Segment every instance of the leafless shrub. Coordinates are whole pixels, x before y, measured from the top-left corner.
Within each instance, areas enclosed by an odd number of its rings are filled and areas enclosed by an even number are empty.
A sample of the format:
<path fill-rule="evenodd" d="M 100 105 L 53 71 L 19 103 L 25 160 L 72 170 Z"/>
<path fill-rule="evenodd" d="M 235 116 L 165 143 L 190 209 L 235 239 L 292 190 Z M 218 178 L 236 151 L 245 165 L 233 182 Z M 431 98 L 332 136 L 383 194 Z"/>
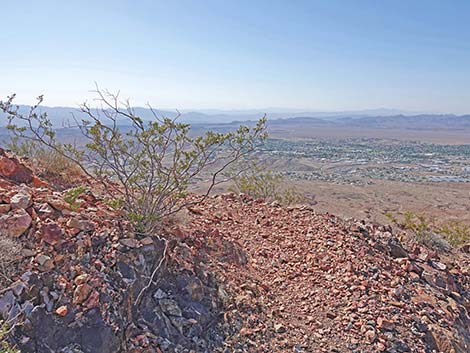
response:
<path fill-rule="evenodd" d="M 16 273 L 17 269 L 18 262 L 18 258 L 21 252 L 21 247 L 18 243 L 13 240 L 9 238 L 4 237 L 0 237 L 0 289 L 6 287 L 12 283 L 12 276 Z"/>

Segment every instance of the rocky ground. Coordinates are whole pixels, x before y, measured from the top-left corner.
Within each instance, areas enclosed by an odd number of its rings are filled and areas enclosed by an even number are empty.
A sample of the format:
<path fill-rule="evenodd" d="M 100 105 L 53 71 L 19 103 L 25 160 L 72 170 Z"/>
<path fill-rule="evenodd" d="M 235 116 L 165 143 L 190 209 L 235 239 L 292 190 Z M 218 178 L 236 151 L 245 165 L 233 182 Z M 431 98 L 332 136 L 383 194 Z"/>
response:
<path fill-rule="evenodd" d="M 119 213 L 105 203 L 97 188 L 82 179 L 86 190 L 74 203 L 67 199 L 67 193 L 39 178 L 16 159 L 0 150 L 0 239 L 11 243 L 16 273 L 4 276 L 0 293 L 0 316 L 9 326 L 8 340 L 25 352 L 395 352 L 468 352 L 470 345 L 470 279 L 468 246 L 445 255 L 415 244 L 402 244 L 389 228 L 375 224 L 345 221 L 327 214 L 319 214 L 307 207 L 285 208 L 241 195 L 225 194 L 210 198 L 200 205 L 188 209 L 184 217 L 168 222 L 161 233 L 152 235 L 134 234 Z"/>

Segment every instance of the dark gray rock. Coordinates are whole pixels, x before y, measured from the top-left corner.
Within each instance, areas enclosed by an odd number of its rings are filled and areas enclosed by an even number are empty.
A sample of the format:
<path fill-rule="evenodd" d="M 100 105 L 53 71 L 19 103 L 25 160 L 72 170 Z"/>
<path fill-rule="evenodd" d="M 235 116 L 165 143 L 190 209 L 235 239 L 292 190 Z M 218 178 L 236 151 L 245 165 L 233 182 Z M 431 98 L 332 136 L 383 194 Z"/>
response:
<path fill-rule="evenodd" d="M 403 247 L 398 239 L 394 238 L 390 238 L 387 243 L 389 255 L 395 258 L 406 258 L 408 257 L 408 253 Z"/>
<path fill-rule="evenodd" d="M 103 279 L 106 283 L 105 290 L 100 293 L 100 303 L 107 308 L 104 314 L 97 308 L 88 311 L 75 307 L 58 286 L 54 271 L 38 274 L 29 271 L 22 276 L 23 284 L 14 289 L 21 295 L 16 297 L 11 290 L 0 297 L 0 312 L 10 313 L 12 308 L 16 307 L 24 313 L 24 322 L 16 327 L 11 339 L 23 352 L 46 353 L 56 352 L 69 353 L 103 353 L 128 352 L 136 348 L 137 337 L 146 337 L 149 347 L 159 347 L 164 352 L 212 352 L 222 345 L 224 338 L 221 313 L 228 298 L 222 298 L 220 285 L 201 260 L 191 272 L 178 267 L 178 263 L 165 262 L 149 287 L 146 287 L 155 268 L 160 262 L 164 247 L 164 242 L 155 240 L 153 244 L 131 249 L 120 250 L 115 263 L 104 270 Z M 68 306 L 68 313 L 62 318 L 53 311 L 64 304 Z M 80 264 L 85 268 L 93 262 L 88 259 Z M 137 304 L 136 299 L 143 289 L 146 288 Z M 243 258 L 244 254 L 237 254 L 236 259 Z M 68 276 L 73 278 L 77 275 L 72 272 Z"/>
<path fill-rule="evenodd" d="M 119 339 L 113 332 L 109 326 L 104 323 L 98 310 L 91 310 L 87 312 L 82 323 L 79 325 L 73 320 L 66 321 L 55 317 L 47 312 L 43 307 L 35 307 L 29 317 L 29 324 L 20 326 L 15 332 L 16 343 L 22 352 L 48 353 L 52 352 L 95 353 L 116 353 L 119 349 Z M 25 343 L 20 339 L 25 336 L 31 338 Z"/>
<path fill-rule="evenodd" d="M 12 307 L 16 304 L 16 300 L 12 290 L 8 291 L 0 297 L 0 314 L 3 320 L 7 320 L 8 319 L 8 315 Z"/>
<path fill-rule="evenodd" d="M 163 312 L 168 315 L 174 316 L 178 316 L 178 317 L 182 316 L 182 313 L 176 301 L 169 299 L 161 299 L 160 301 L 159 299 L 159 304 Z"/>

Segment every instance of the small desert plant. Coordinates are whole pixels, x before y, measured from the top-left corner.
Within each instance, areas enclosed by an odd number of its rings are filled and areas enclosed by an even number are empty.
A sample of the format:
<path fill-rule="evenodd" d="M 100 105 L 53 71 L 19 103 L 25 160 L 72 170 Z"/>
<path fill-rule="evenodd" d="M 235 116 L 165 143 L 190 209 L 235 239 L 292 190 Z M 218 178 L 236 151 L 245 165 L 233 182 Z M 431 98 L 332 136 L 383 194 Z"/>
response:
<path fill-rule="evenodd" d="M 109 198 L 108 198 L 104 200 L 105 204 L 106 204 L 110 207 L 115 210 L 118 210 L 122 208 L 123 206 L 123 200 L 119 198 L 113 198 L 115 199 Z"/>
<path fill-rule="evenodd" d="M 64 195 L 64 201 L 67 202 L 72 210 L 77 210 L 80 206 L 80 202 L 78 202 L 78 198 L 87 190 L 84 186 L 79 186 L 74 188 L 73 188 L 66 191 Z"/>
<path fill-rule="evenodd" d="M 299 191 L 298 189 L 293 186 L 285 186 L 284 184 L 284 188 L 278 200 L 281 204 L 286 205 L 291 205 L 295 204 L 304 203 L 308 201 L 306 196 Z M 284 181 L 286 181 L 285 177 L 283 177 Z M 308 200 L 310 201 L 313 199 L 311 198 Z"/>
<path fill-rule="evenodd" d="M 413 231 L 416 235 L 416 236 L 420 238 L 425 236 L 429 232 L 432 230 L 432 222 L 425 217 L 424 215 L 415 213 L 410 211 L 405 211 L 403 216 L 402 225 L 405 229 Z"/>
<path fill-rule="evenodd" d="M 418 240 L 424 238 L 433 228 L 431 220 L 429 220 L 423 215 L 415 213 L 411 211 L 405 211 L 402 215 L 396 214 L 396 215 L 391 212 L 387 212 L 384 214 L 390 221 L 404 230 L 411 231 Z"/>
<path fill-rule="evenodd" d="M 442 225 L 438 227 L 438 232 L 443 235 L 449 242 L 452 246 L 457 247 L 470 243 L 470 225 L 457 221 L 453 221 Z"/>
<path fill-rule="evenodd" d="M 398 220 L 393 212 L 389 211 L 386 211 L 384 214 L 384 215 L 391 223 L 396 224 L 398 223 Z"/>
<path fill-rule="evenodd" d="M 145 121 L 138 116 L 128 101 L 122 102 L 117 94 L 102 91 L 97 88 L 96 92 L 99 109 L 92 108 L 85 102 L 80 108 L 86 119 L 76 120 L 76 126 L 81 132 L 86 143 L 82 148 L 70 143 L 60 143 L 56 138 L 56 132 L 46 113 L 38 114 L 37 109 L 44 97 L 38 97 L 38 103 L 26 114 L 19 113 L 19 107 L 13 104 L 15 94 L 0 103 L 0 109 L 8 115 L 8 127 L 14 136 L 35 143 L 52 150 L 76 165 L 89 177 L 100 183 L 111 200 L 122 200 L 122 207 L 131 222 L 139 232 L 151 232 L 161 225 L 162 218 L 174 213 L 196 201 L 184 202 L 190 183 L 196 178 L 209 173 L 210 179 L 207 191 L 199 201 L 208 196 L 214 186 L 224 181 L 223 172 L 229 167 L 252 152 L 266 137 L 265 128 L 265 118 L 260 119 L 254 127 L 240 126 L 236 131 L 224 133 L 208 132 L 202 136 L 192 137 L 190 133 L 190 126 L 173 119 L 161 117 L 150 107 L 153 117 L 152 121 Z"/>
<path fill-rule="evenodd" d="M 20 351 L 15 348 L 9 343 L 7 339 L 8 331 L 8 326 L 2 321 L 0 321 L 0 353 L 20 353 Z"/>
<path fill-rule="evenodd" d="M 273 172 L 267 168 L 265 163 L 250 160 L 242 162 L 242 167 L 239 167 L 240 171 L 234 174 L 233 179 L 233 185 L 230 189 L 230 191 L 246 194 L 254 198 L 263 199 L 267 201 L 276 201 L 282 204 L 287 205 L 303 202 L 304 198 L 302 194 L 298 192 L 294 186 L 290 185 L 283 174 Z"/>
<path fill-rule="evenodd" d="M 427 217 L 421 214 L 417 214 L 410 211 L 405 211 L 402 216 L 394 215 L 389 211 L 385 214 L 393 223 L 403 229 L 411 232 L 415 240 L 430 247 L 445 251 L 450 250 L 452 246 L 455 247 L 461 246 L 470 242 L 470 225 L 458 221 L 444 222 L 438 222 L 436 219 Z"/>

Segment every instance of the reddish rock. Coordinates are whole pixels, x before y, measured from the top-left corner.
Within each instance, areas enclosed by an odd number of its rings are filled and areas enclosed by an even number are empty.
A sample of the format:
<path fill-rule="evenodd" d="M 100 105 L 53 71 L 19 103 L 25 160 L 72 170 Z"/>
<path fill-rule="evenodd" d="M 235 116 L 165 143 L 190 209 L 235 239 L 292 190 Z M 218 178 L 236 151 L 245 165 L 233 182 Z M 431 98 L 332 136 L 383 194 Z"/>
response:
<path fill-rule="evenodd" d="M 53 207 L 55 209 L 59 211 L 68 210 L 70 210 L 70 205 L 66 202 L 60 198 L 56 196 L 54 196 L 47 199 L 47 203 Z"/>
<path fill-rule="evenodd" d="M 382 343 L 379 342 L 377 345 L 377 350 L 380 352 L 382 352 L 386 350 L 386 346 Z"/>
<path fill-rule="evenodd" d="M 58 224 L 56 223 L 46 223 L 48 224 L 44 224 L 41 228 L 41 237 L 43 241 L 51 245 L 55 245 L 59 243 L 63 238 L 63 234 L 62 230 Z"/>
<path fill-rule="evenodd" d="M 244 327 L 242 329 L 241 327 L 240 333 L 239 331 L 240 335 L 247 336 L 252 334 L 254 330 Z"/>
<path fill-rule="evenodd" d="M 92 291 L 92 287 L 85 283 L 77 286 L 74 292 L 73 299 L 74 304 L 80 304 L 84 302 L 88 297 Z"/>
<path fill-rule="evenodd" d="M 87 309 L 92 309 L 90 308 L 98 307 L 100 303 L 100 297 L 98 292 L 96 291 L 92 291 L 88 298 L 83 304 Z"/>
<path fill-rule="evenodd" d="M 63 261 L 65 257 L 65 255 L 59 254 L 57 255 L 55 255 L 54 258 L 54 262 L 57 264 L 61 264 Z"/>
<path fill-rule="evenodd" d="M 36 188 L 41 188 L 45 187 L 45 188 L 49 187 L 49 184 L 46 182 L 37 177 L 38 176 L 33 175 L 32 180 L 32 185 Z"/>
<path fill-rule="evenodd" d="M 141 244 L 144 245 L 152 245 L 154 242 L 152 238 L 148 237 L 145 238 L 140 240 Z"/>
<path fill-rule="evenodd" d="M 331 319 L 335 319 L 337 315 L 332 312 L 328 312 L 327 311 L 326 316 Z"/>
<path fill-rule="evenodd" d="M 37 209 L 37 213 L 41 215 L 49 216 L 53 214 L 54 214 L 55 210 L 47 203 L 40 203 L 42 204 L 35 205 L 35 209 Z"/>
<path fill-rule="evenodd" d="M 417 273 L 415 274 L 421 275 L 421 274 L 423 271 L 423 269 L 419 266 L 413 263 L 409 263 L 408 270 L 410 272 Z"/>
<path fill-rule="evenodd" d="M 394 330 L 395 326 L 393 322 L 384 318 L 380 317 L 377 320 L 377 327 L 380 329 L 388 330 L 389 331 Z"/>
<path fill-rule="evenodd" d="M 31 226 L 32 220 L 31 216 L 23 209 L 17 209 L 7 214 L 0 216 L 0 235 L 17 238 L 23 234 Z"/>
<path fill-rule="evenodd" d="M 95 226 L 93 222 L 86 220 L 80 220 L 76 218 L 72 218 L 67 222 L 67 226 L 71 228 L 77 229 L 81 231 L 91 231 L 95 229 Z"/>
<path fill-rule="evenodd" d="M 180 227 L 176 226 L 170 230 L 172 235 L 173 235 L 180 238 L 184 238 L 187 234 L 187 233 L 183 231 Z"/>
<path fill-rule="evenodd" d="M 439 350 L 439 352 L 452 353 L 456 352 L 456 351 L 452 342 L 452 338 L 445 334 L 443 330 L 437 326 L 433 326 L 431 332 L 433 338 L 436 345 Z"/>
<path fill-rule="evenodd" d="M 265 352 L 326 352 L 333 349 L 342 352 L 358 351 L 366 353 L 395 351 L 400 352 L 451 351 L 459 345 L 463 348 L 467 331 L 460 318 L 466 318 L 469 308 L 465 290 L 469 286 L 468 273 L 464 272 L 468 262 L 460 261 L 465 254 L 456 252 L 455 264 L 439 258 L 421 255 L 432 252 L 423 246 L 413 248 L 403 239 L 403 248 L 397 240 L 389 247 L 388 239 L 394 235 L 377 225 L 364 222 L 355 233 L 339 218 L 314 213 L 311 209 L 298 207 L 287 209 L 247 199 L 217 197 L 198 204 L 196 212 L 189 214 L 187 222 L 180 232 L 163 228 L 159 235 L 171 241 L 166 254 L 171 261 L 164 261 L 153 285 L 144 294 L 143 300 L 148 304 L 154 297 L 156 310 L 164 310 L 171 322 L 188 332 L 191 325 L 199 326 L 201 317 L 180 320 L 186 313 L 179 300 L 180 286 L 186 300 L 206 303 L 217 313 L 223 314 L 224 326 L 241 328 L 240 334 L 227 338 L 227 346 L 239 345 Z M 117 329 L 121 327 L 114 314 L 120 312 L 138 320 L 132 311 L 137 293 L 129 280 L 115 282 L 117 278 L 141 278 L 146 284 L 162 253 L 163 241 L 151 237 L 140 240 L 120 237 L 121 227 L 127 235 L 127 222 L 120 222 L 113 211 L 103 211 L 104 205 L 90 196 L 79 210 L 69 211 L 61 193 L 46 189 L 32 189 L 34 208 L 28 208 L 29 216 L 37 221 L 36 237 L 29 239 L 23 254 L 34 258 L 23 258 L 22 263 L 26 270 L 44 279 L 40 289 L 33 287 L 22 290 L 41 290 L 40 299 L 60 307 L 54 310 L 49 306 L 48 315 L 67 316 L 72 309 L 78 326 L 88 310 L 97 307 L 107 321 Z M 9 204 L 11 196 L 22 192 L 21 187 L 0 177 L 0 204 Z M 175 291 L 163 291 L 164 286 L 172 287 L 168 274 L 175 270 L 184 273 Z M 150 335 L 139 327 L 130 337 L 146 344 Z M 145 252 L 155 257 L 156 263 L 147 262 L 146 274 L 140 273 Z M 66 232 L 67 240 L 65 248 L 49 246 L 60 242 Z M 399 254 L 402 248 L 414 249 L 410 255 Z M 208 291 L 208 282 L 217 284 L 217 289 Z M 21 210 L 7 211 L 6 218 L 16 214 Z M 50 201 L 61 213 L 45 203 Z M 73 232 L 81 233 L 74 238 L 69 235 Z M 124 246 L 138 249 L 129 252 Z M 192 276 L 198 276 L 200 281 L 193 281 Z M 51 271 L 43 277 L 41 271 Z M 140 346 L 131 351 L 142 351 Z"/>
<path fill-rule="evenodd" d="M 68 309 L 66 305 L 62 306 L 60 306 L 60 307 L 56 309 L 55 313 L 59 316 L 63 317 L 67 315 L 68 311 Z"/>
<path fill-rule="evenodd" d="M 48 271 L 52 270 L 55 266 L 54 261 L 48 256 L 43 254 L 39 254 L 35 259 L 35 260 L 38 265 L 40 271 Z"/>
<path fill-rule="evenodd" d="M 27 183 L 31 182 L 33 178 L 33 174 L 31 170 L 19 162 L 18 159 L 8 157 L 3 149 L 0 148 L 0 175 L 8 179 L 21 183 Z"/>
<path fill-rule="evenodd" d="M 287 330 L 285 326 L 280 323 L 276 324 L 275 323 L 274 328 L 275 332 L 281 334 L 286 332 Z"/>
<path fill-rule="evenodd" d="M 0 214 L 4 214 L 9 212 L 11 210 L 11 206 L 8 204 L 0 204 Z"/>
<path fill-rule="evenodd" d="M 22 250 L 22 256 L 25 257 L 31 257 L 35 256 L 36 252 L 30 249 L 26 249 L 26 248 Z"/>
<path fill-rule="evenodd" d="M 137 248 L 141 246 L 141 244 L 137 239 L 131 238 L 124 238 L 126 239 L 121 239 L 120 242 L 123 245 L 130 248 Z"/>

